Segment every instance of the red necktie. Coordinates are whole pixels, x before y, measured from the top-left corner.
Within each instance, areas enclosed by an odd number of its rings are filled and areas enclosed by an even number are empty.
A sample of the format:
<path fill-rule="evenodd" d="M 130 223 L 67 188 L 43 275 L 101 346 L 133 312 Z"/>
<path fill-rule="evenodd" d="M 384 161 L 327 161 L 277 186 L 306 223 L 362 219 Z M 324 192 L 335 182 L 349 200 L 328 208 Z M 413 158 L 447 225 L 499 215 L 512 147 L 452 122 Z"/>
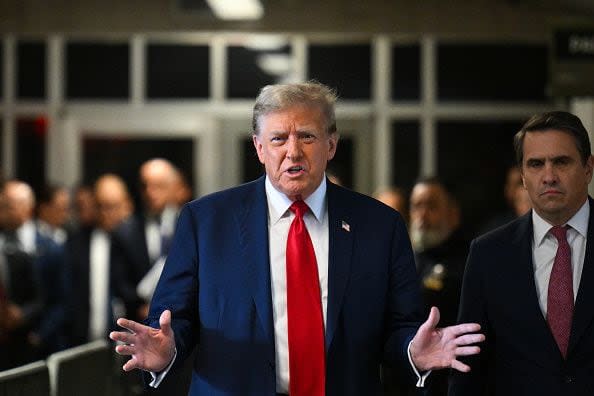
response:
<path fill-rule="evenodd" d="M 287 241 L 286 260 L 287 295 L 289 366 L 290 381 L 288 393 L 292 396 L 323 396 L 325 392 L 325 356 L 323 314 L 321 300 L 317 263 L 312 242 L 302 217 L 310 208 L 302 201 L 295 201 L 289 209 L 295 213 L 295 217 L 290 227 Z"/>
<path fill-rule="evenodd" d="M 547 309 L 547 321 L 554 337 L 564 358 L 566 357 L 570 334 L 574 307 L 573 284 L 571 261 L 571 250 L 566 237 L 567 227 L 555 226 L 550 231 L 557 239 L 558 243 L 558 247 L 550 277 L 548 290 Z"/>

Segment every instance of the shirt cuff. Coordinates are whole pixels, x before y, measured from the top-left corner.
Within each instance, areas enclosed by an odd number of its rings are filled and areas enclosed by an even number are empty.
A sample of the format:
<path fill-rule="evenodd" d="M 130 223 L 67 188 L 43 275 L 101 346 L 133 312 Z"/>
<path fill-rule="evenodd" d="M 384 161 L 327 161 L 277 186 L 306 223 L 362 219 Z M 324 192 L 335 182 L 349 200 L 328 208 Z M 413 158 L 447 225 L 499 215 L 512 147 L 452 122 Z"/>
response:
<path fill-rule="evenodd" d="M 427 371 L 422 374 L 421 375 L 413 362 L 410 350 L 411 349 L 412 341 L 408 344 L 407 351 L 409 362 L 417 378 L 416 387 L 418 388 L 422 388 L 425 386 L 425 382 L 426 380 L 429 376 L 432 371 L 431 369 Z"/>
<path fill-rule="evenodd" d="M 177 355 L 177 351 L 175 348 L 174 356 L 168 366 L 163 370 L 159 373 L 151 372 L 148 373 L 152 376 L 152 380 L 149 384 L 149 386 L 153 388 L 157 388 L 164 379 L 170 370 L 175 361 Z"/>

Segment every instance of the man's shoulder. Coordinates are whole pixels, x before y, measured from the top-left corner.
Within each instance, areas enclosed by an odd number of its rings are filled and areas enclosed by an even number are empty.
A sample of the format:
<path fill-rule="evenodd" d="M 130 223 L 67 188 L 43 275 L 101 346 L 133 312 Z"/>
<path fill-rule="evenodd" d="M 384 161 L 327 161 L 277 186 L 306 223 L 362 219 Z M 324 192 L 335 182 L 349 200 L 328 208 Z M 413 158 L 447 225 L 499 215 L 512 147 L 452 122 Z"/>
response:
<path fill-rule="evenodd" d="M 376 222 L 380 219 L 391 220 L 403 218 L 396 210 L 369 196 L 334 184 L 328 184 L 328 200 L 329 210 L 338 207 L 347 210 L 353 215 L 358 215 L 370 219 Z"/>
<path fill-rule="evenodd" d="M 496 248 L 500 246 L 507 247 L 511 244 L 516 244 L 524 242 L 530 238 L 532 234 L 532 229 L 531 212 L 528 213 L 505 224 L 481 235 L 474 239 L 472 243 L 475 247 L 478 246 L 487 248 L 489 247 Z"/>
<path fill-rule="evenodd" d="M 206 209 L 210 210 L 218 208 L 224 208 L 228 209 L 237 205 L 244 205 L 255 198 L 261 198 L 265 199 L 264 178 L 260 178 L 237 186 L 212 193 L 206 195 L 190 202 L 186 205 L 190 210 L 199 211 Z"/>

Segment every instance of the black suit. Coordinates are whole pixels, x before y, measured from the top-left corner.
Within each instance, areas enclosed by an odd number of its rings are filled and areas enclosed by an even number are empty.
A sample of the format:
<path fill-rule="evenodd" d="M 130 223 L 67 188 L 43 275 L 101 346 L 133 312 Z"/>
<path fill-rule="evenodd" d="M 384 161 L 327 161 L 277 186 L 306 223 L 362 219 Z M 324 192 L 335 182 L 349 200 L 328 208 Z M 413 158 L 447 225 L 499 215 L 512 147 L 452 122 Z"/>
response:
<path fill-rule="evenodd" d="M 84 228 L 71 235 L 66 244 L 67 252 L 67 261 L 69 270 L 71 274 L 71 295 L 69 301 L 70 314 L 69 331 L 69 339 L 71 345 L 79 345 L 89 342 L 90 306 L 90 256 L 92 228 Z M 115 322 L 110 310 L 108 313 L 108 330 L 115 329 Z M 112 283 L 110 270 L 109 278 L 110 276 L 109 285 Z M 109 309 L 112 304 L 108 304 Z M 111 291 L 107 294 L 111 295 Z"/>
<path fill-rule="evenodd" d="M 585 257 L 580 284 L 576 300 L 567 358 L 563 359 L 539 305 L 536 290 L 532 256 L 533 225 L 531 212 L 504 226 L 473 241 L 467 263 L 463 286 L 459 318 L 459 322 L 478 322 L 487 336 L 479 356 L 468 359 L 472 369 L 468 374 L 454 373 L 450 385 L 450 395 L 530 395 L 573 396 L 594 394 L 594 207 L 590 199 L 590 213 Z"/>
<path fill-rule="evenodd" d="M 11 239 L 9 234 L 3 235 L 6 242 L 1 253 L 5 262 L 7 279 L 4 280 L 7 298 L 10 302 L 18 306 L 23 316 L 23 324 L 8 334 L 6 344 L 3 349 L 0 366 L 9 367 L 24 364 L 66 347 L 63 335 L 64 322 L 66 317 L 65 302 L 66 284 L 65 280 L 67 271 L 63 268 L 63 250 L 50 240 L 36 233 L 35 238 L 35 251 L 30 253 L 25 252 L 19 242 Z M 35 332 L 39 337 L 42 344 L 33 346 L 28 339 L 30 332 Z"/>

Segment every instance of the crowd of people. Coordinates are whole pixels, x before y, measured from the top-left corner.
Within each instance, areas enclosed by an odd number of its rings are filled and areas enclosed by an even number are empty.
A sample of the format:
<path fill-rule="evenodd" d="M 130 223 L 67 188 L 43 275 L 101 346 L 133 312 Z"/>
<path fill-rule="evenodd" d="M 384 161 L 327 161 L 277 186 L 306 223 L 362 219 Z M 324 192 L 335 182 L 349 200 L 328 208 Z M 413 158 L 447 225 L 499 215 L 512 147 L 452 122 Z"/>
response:
<path fill-rule="evenodd" d="M 140 320 L 146 317 L 147 307 L 164 262 L 173 233 L 178 212 L 182 205 L 191 199 L 192 192 L 182 172 L 167 160 L 158 158 L 146 161 L 139 169 L 139 182 L 142 207 L 136 210 L 129 190 L 123 179 L 115 174 L 103 174 L 91 185 L 80 185 L 71 192 L 67 187 L 48 185 L 35 192 L 26 182 L 19 180 L 6 180 L 0 188 L 0 347 L 0 370 L 11 368 L 45 357 L 54 352 L 99 339 L 107 339 L 108 333 L 115 328 L 115 318 L 125 315 Z"/>
<path fill-rule="evenodd" d="M 318 395 L 380 394 L 380 368 L 385 392 L 394 395 L 496 394 L 521 387 L 524 395 L 537 388 L 541 394 L 586 394 L 591 387 L 589 320 L 590 255 L 587 249 L 590 201 L 587 190 L 594 164 L 587 133 L 578 118 L 566 112 L 543 113 L 530 119 L 514 138 L 518 166 L 509 169 L 503 191 L 510 208 L 483 226 L 485 234 L 471 241 L 463 231 L 460 203 L 450 185 L 435 177 L 418 179 L 409 194 L 395 187 L 378 190 L 374 199 L 341 187 L 327 177 L 326 166 L 337 150 L 333 92 L 319 83 L 270 86 L 262 90 L 254 108 L 254 146 L 267 174 L 258 180 L 193 201 L 191 190 L 180 171 L 166 159 L 150 159 L 138 169 L 142 207 L 136 210 L 125 182 L 115 174 L 102 174 L 92 186 L 79 186 L 72 194 L 76 223 L 69 222 L 71 192 L 62 187 L 48 186 L 36 194 L 23 180 L 4 181 L 0 193 L 0 369 L 14 367 L 65 348 L 108 337 L 119 343 L 115 351 L 131 358 L 123 365 L 125 372 L 137 368 L 146 372 L 146 383 L 156 388 L 192 354 L 191 394 L 213 391 L 223 394 Z"/>

